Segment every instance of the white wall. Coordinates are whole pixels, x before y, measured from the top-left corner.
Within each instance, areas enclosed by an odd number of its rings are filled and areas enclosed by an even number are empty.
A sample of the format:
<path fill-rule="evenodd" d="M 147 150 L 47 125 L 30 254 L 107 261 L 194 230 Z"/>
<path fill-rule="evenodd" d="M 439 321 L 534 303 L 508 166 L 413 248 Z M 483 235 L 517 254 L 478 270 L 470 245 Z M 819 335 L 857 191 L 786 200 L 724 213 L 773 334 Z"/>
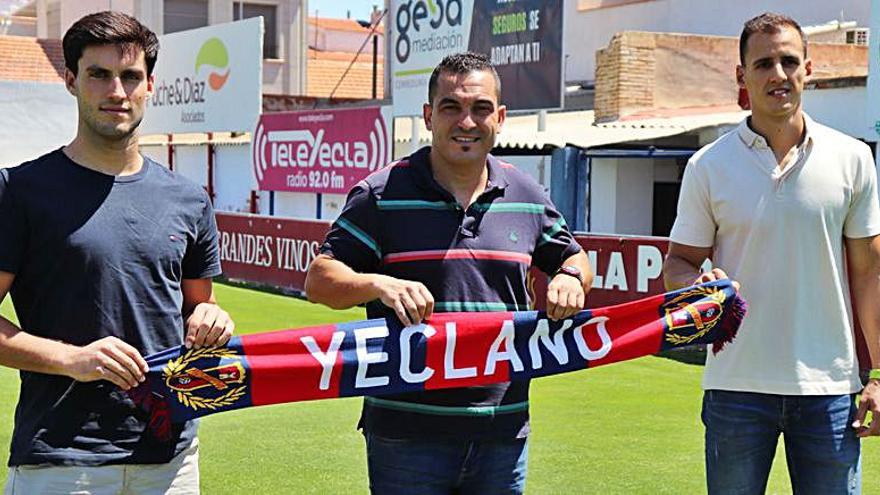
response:
<path fill-rule="evenodd" d="M 594 158 L 591 165 L 590 204 L 590 232 L 641 235 L 652 235 L 653 186 L 655 181 L 654 160 L 646 159 L 630 159 Z"/>
<path fill-rule="evenodd" d="M 344 207 L 347 196 L 346 194 L 322 194 L 322 205 L 320 219 L 327 220 L 335 220 L 339 215 Z"/>
<path fill-rule="evenodd" d="M 68 93 L 64 85 L 59 83 L 43 83 L 12 81 L 0 81 L 0 166 L 11 166 L 37 157 L 70 142 L 76 134 L 78 115 L 75 99 Z"/>
<path fill-rule="evenodd" d="M 589 220 L 590 224 L 589 231 L 597 233 L 614 233 L 616 229 L 616 220 L 617 171 L 617 159 L 598 158 L 592 160 L 590 174 Z"/>
<path fill-rule="evenodd" d="M 567 56 L 565 76 L 567 81 L 580 80 L 593 80 L 595 76 L 595 52 L 608 44 L 613 34 L 626 30 L 636 30 L 738 36 L 745 21 L 765 11 L 774 11 L 790 15 L 802 25 L 819 24 L 838 19 L 842 10 L 845 20 L 856 20 L 859 26 L 869 26 L 870 1 L 862 0 L 741 0 L 733 2 L 718 0 L 654 0 L 620 6 L 587 11 L 577 11 L 578 0 L 564 0 L 565 16 L 565 49 Z"/>
<path fill-rule="evenodd" d="M 237 145 L 226 146 L 220 145 L 215 147 L 214 188 L 215 195 L 214 202 L 214 208 L 218 210 L 236 212 L 251 212 L 249 203 L 251 191 L 257 189 L 257 184 L 254 176 L 249 146 Z"/>
<path fill-rule="evenodd" d="M 311 193 L 279 192 L 275 192 L 274 211 L 275 216 L 313 219 L 317 219 L 317 204 L 316 195 Z"/>
<path fill-rule="evenodd" d="M 652 229 L 653 194 L 654 174 L 654 160 L 646 159 L 618 159 L 616 223 L 616 233 L 623 234 L 651 235 Z"/>
<path fill-rule="evenodd" d="M 524 155 L 522 156 L 500 156 L 499 158 L 504 161 L 512 164 L 519 170 L 531 176 L 533 179 L 544 187 L 545 191 L 548 191 L 551 183 L 550 179 L 551 169 L 551 155 Z"/>
<path fill-rule="evenodd" d="M 856 87 L 806 90 L 802 97 L 804 109 L 813 119 L 823 124 L 855 137 L 871 141 L 878 141 L 878 136 L 875 130 L 865 125 L 868 121 L 866 103 L 868 98 L 866 86 Z"/>
<path fill-rule="evenodd" d="M 207 187 L 207 146 L 203 145 L 194 146 L 184 145 L 178 145 L 174 147 L 174 162 L 173 167 L 176 172 L 183 176 L 204 187 Z"/>
<path fill-rule="evenodd" d="M 167 146 L 147 145 L 141 145 L 140 150 L 141 154 L 151 159 L 168 168 L 168 157 Z"/>

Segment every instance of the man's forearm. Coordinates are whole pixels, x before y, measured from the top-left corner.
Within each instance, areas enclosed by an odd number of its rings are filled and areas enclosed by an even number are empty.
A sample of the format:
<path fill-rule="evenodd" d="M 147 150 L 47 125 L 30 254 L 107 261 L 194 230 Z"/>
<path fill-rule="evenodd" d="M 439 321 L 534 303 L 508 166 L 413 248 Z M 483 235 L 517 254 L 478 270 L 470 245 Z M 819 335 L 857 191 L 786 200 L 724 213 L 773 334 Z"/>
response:
<path fill-rule="evenodd" d="M 308 272 L 305 284 L 305 290 L 309 301 L 325 305 L 334 309 L 345 309 L 377 299 L 379 295 L 374 278 L 378 275 L 372 274 L 362 274 L 356 272 L 341 262 L 328 257 L 322 256 L 313 261 Z"/>
<path fill-rule="evenodd" d="M 22 330 L 6 318 L 0 317 L 0 365 L 17 369 L 48 374 L 64 375 L 68 356 L 78 348 L 74 346 L 56 341 L 35 336 Z"/>
<path fill-rule="evenodd" d="M 853 307 L 869 353 L 870 363 L 860 363 L 861 367 L 873 369 L 880 368 L 880 236 L 874 237 L 853 239 L 845 238 L 845 243 L 850 284 L 853 297 Z"/>
<path fill-rule="evenodd" d="M 862 273 L 852 277 L 855 312 L 858 318 L 859 324 L 869 355 L 870 363 L 861 363 L 862 369 L 880 369 L 880 277 L 872 273 Z"/>
<path fill-rule="evenodd" d="M 701 272 L 699 266 L 694 266 L 689 260 L 671 255 L 666 258 L 663 267 L 663 278 L 665 287 L 667 291 L 672 291 L 693 285 L 694 281 L 699 277 Z"/>

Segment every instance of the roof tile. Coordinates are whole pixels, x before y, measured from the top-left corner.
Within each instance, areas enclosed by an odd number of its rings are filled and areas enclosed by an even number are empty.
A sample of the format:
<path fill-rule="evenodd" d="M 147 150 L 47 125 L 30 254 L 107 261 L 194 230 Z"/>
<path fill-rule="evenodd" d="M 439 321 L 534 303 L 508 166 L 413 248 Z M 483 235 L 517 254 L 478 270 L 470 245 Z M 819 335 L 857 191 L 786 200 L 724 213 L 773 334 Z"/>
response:
<path fill-rule="evenodd" d="M 29 37 L 0 35 L 0 80 L 8 80 L 63 83 L 64 64 L 63 52 L 60 40 L 40 39 Z"/>

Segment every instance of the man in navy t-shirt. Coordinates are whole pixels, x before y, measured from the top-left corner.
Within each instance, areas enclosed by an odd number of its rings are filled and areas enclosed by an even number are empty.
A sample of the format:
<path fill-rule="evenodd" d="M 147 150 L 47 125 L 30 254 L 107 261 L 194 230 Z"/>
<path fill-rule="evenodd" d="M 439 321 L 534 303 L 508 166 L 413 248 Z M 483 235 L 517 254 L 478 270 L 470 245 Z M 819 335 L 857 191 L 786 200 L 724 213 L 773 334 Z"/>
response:
<path fill-rule="evenodd" d="M 426 125 L 433 133 L 432 145 L 367 177 L 353 188 L 342 213 L 332 227 L 317 259 L 311 264 L 305 287 L 310 300 L 340 309 L 366 302 L 369 318 L 396 317 L 406 325 L 417 324 L 434 312 L 523 311 L 530 309 L 526 275 L 532 265 L 553 276 L 547 292 L 547 316 L 562 320 L 583 308 L 585 294 L 593 280 L 587 258 L 566 227 L 564 220 L 536 181 L 489 154 L 506 115 L 498 75 L 484 55 L 465 53 L 447 56 L 433 72 L 423 113 Z M 527 466 L 528 382 L 509 383 L 366 398 L 360 423 L 366 438 L 370 491 L 383 494 L 523 493 Z"/>
<path fill-rule="evenodd" d="M 234 328 L 228 314 L 215 304 L 211 279 L 220 273 L 216 226 L 210 201 L 203 189 L 139 154 L 137 129 L 153 85 L 152 71 L 158 52 L 157 36 L 132 17 L 116 12 L 102 12 L 81 18 L 68 30 L 63 41 L 66 88 L 78 100 L 78 132 L 71 144 L 14 168 L 0 170 L 0 301 L 10 292 L 21 326 L 0 317 L 0 364 L 21 370 L 22 383 L 15 417 L 6 493 L 198 493 L 198 449 L 194 423 L 172 426 L 171 438 L 155 436 L 145 424 L 146 418 L 124 393 L 142 382 L 148 366 L 141 356 L 181 344 L 197 347 L 226 344 Z"/>

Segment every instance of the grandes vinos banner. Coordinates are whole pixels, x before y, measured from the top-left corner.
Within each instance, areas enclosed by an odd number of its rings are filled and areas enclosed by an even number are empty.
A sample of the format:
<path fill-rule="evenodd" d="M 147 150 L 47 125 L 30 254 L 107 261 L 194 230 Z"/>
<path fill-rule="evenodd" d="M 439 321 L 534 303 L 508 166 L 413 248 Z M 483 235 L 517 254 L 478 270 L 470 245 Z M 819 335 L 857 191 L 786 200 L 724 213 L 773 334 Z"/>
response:
<path fill-rule="evenodd" d="M 334 109 L 262 114 L 252 138 L 252 159 L 254 172 L 260 190 L 344 194 L 356 183 L 387 164 L 391 159 L 392 152 L 390 107 L 368 107 L 366 108 Z"/>
<path fill-rule="evenodd" d="M 169 34 L 159 37 L 160 45 L 159 56 L 154 71 L 154 86 L 140 130 L 142 134 L 193 133 L 199 132 L 249 131 L 262 110 L 262 48 L 263 26 L 261 17 Z"/>
<path fill-rule="evenodd" d="M 279 288 L 286 291 L 302 292 L 308 267 L 317 255 L 330 226 L 329 222 L 321 221 L 299 220 L 252 215 L 217 212 L 216 217 L 220 236 L 219 245 L 223 275 L 230 279 Z"/>
<path fill-rule="evenodd" d="M 469 51 L 488 54 L 502 81 L 502 101 L 511 110 L 560 108 L 562 104 L 563 0 L 506 0 L 488 1 L 458 0 L 394 0 L 392 4 L 391 19 L 392 33 L 392 84 L 395 116 L 420 115 L 422 106 L 427 101 L 428 81 L 433 68 L 448 54 Z"/>

